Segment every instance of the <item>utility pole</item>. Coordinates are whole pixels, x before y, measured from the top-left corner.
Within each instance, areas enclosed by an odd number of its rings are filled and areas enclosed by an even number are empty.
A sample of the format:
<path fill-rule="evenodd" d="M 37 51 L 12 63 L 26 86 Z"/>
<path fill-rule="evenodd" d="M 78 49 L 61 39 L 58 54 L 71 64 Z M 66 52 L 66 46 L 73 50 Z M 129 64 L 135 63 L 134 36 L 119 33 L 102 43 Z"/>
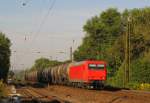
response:
<path fill-rule="evenodd" d="M 70 59 L 72 63 L 73 61 L 73 54 L 72 47 L 70 47 Z"/>
<path fill-rule="evenodd" d="M 74 44 L 75 40 L 72 41 L 72 46 L 70 48 L 70 59 L 72 63 L 74 60 L 73 52 Z"/>
<path fill-rule="evenodd" d="M 128 82 L 129 84 L 130 76 L 130 42 L 131 28 L 131 17 L 128 17 L 127 24 L 127 28 L 125 40 L 126 41 L 125 44 L 125 69 L 124 74 L 125 72 L 124 79 L 124 88 Z"/>

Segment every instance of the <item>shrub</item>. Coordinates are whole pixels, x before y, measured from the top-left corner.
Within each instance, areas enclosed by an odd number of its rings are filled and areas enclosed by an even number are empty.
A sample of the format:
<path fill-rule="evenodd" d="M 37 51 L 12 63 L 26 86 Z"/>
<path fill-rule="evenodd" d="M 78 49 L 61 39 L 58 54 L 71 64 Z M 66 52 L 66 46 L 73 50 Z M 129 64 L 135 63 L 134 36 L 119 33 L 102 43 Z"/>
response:
<path fill-rule="evenodd" d="M 150 84 L 146 83 L 141 83 L 135 82 L 131 82 L 128 84 L 128 88 L 136 90 L 146 90 L 150 91 Z"/>
<path fill-rule="evenodd" d="M 150 92 L 150 84 L 146 83 L 142 83 L 141 85 L 140 83 L 139 89 L 142 90 L 149 90 Z"/>
<path fill-rule="evenodd" d="M 136 82 L 132 82 L 128 83 L 127 87 L 131 89 L 138 90 L 140 89 L 140 84 Z"/>
<path fill-rule="evenodd" d="M 1 79 L 0 82 L 0 97 L 5 96 L 6 96 L 6 86 L 2 81 Z"/>

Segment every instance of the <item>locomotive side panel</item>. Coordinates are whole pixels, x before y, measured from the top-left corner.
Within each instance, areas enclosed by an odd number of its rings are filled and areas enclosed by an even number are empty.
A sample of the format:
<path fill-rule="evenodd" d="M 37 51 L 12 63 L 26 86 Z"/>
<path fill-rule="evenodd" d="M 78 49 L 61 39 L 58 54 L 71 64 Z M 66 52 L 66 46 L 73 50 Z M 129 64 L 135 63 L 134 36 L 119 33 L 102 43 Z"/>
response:
<path fill-rule="evenodd" d="M 80 65 L 71 66 L 70 69 L 69 73 L 69 77 L 71 82 L 86 82 L 86 72 L 87 74 L 86 70 L 87 71 L 84 64 L 80 64 Z"/>

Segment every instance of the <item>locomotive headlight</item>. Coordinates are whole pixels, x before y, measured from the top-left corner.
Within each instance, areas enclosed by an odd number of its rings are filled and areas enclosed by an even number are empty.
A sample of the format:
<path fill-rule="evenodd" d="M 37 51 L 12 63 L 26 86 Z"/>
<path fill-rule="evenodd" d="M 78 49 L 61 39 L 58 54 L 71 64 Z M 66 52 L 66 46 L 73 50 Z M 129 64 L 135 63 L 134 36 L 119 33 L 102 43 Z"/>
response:
<path fill-rule="evenodd" d="M 105 80 L 105 77 L 103 75 L 102 79 Z"/>

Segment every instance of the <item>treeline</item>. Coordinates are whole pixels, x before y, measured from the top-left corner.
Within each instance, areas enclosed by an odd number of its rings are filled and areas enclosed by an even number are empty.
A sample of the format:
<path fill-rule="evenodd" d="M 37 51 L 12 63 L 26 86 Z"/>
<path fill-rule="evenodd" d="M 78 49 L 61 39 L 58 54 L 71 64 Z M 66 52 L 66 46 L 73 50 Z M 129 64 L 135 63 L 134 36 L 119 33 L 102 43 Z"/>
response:
<path fill-rule="evenodd" d="M 60 64 L 63 63 L 56 60 L 50 60 L 47 58 L 42 58 L 44 57 L 40 58 L 36 60 L 35 61 L 34 65 L 28 70 L 30 71 L 39 70 L 46 69 L 46 68 L 55 66 Z"/>
<path fill-rule="evenodd" d="M 11 44 L 9 39 L 6 37 L 4 33 L 0 32 L 0 80 L 4 80 L 2 81 L 6 82 L 7 77 L 10 65 L 10 57 L 11 53 L 10 48 Z"/>
<path fill-rule="evenodd" d="M 62 64 L 69 62 L 72 62 L 69 60 L 62 62 L 61 62 L 57 60 L 51 60 L 47 58 L 42 57 L 36 60 L 35 61 L 35 62 L 31 68 L 27 69 L 28 72 L 36 70 L 40 70 L 47 69 L 47 68 L 56 66 Z"/>
<path fill-rule="evenodd" d="M 82 43 L 74 53 L 74 57 L 76 61 L 79 61 L 87 59 L 105 60 L 107 61 L 109 65 L 108 70 L 109 74 L 108 83 L 114 86 L 123 87 L 124 81 L 125 56 L 125 36 L 128 30 L 128 22 L 130 21 L 131 26 L 130 29 L 131 30 L 130 35 L 130 58 L 131 62 L 130 77 L 130 82 L 126 85 L 129 85 L 141 83 L 150 83 L 150 30 L 150 8 L 146 7 L 147 8 L 135 9 L 127 10 L 127 9 L 122 12 L 120 12 L 115 8 L 111 8 L 104 11 L 99 15 L 95 16 L 88 20 L 84 26 L 83 27 L 85 34 L 85 36 Z"/>

